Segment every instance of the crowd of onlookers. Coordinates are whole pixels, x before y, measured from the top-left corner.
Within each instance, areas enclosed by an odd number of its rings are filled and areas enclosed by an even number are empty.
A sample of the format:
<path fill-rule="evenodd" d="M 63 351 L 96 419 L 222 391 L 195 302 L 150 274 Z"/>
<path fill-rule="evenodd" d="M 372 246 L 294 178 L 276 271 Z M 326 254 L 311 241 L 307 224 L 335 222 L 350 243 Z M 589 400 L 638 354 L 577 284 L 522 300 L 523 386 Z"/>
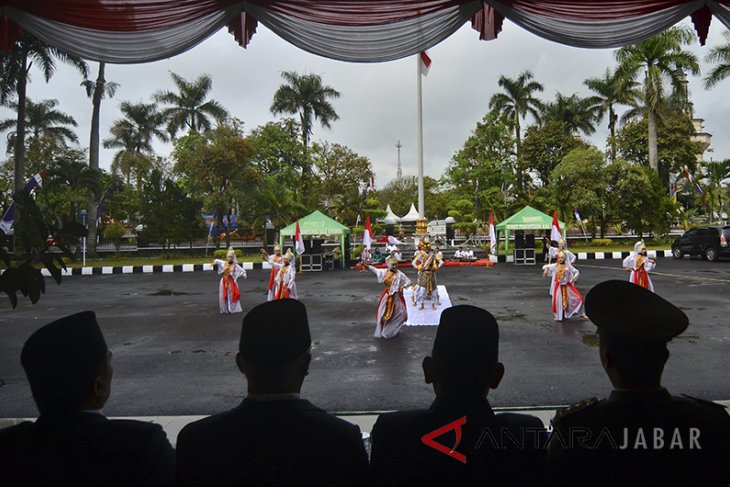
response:
<path fill-rule="evenodd" d="M 672 396 L 660 383 L 668 354 L 667 343 L 689 326 L 686 314 L 665 299 L 625 281 L 606 281 L 595 286 L 586 296 L 586 313 L 598 328 L 600 361 L 614 388 L 605 400 L 591 399 L 557 411 L 550 428 L 529 414 L 495 413 L 488 402 L 489 391 L 498 387 L 506 369 L 498 356 L 499 330 L 496 320 L 487 310 L 466 304 L 444 309 L 430 355 L 422 359 L 424 381 L 433 386 L 434 402 L 423 409 L 380 414 L 371 432 L 371 449 L 369 459 L 358 427 L 327 413 L 299 395 L 310 368 L 312 343 L 305 304 L 291 299 L 271 301 L 255 307 L 243 318 L 236 364 L 247 380 L 247 393 L 242 402 L 231 410 L 188 424 L 180 433 L 174 450 L 160 425 L 138 421 L 106 419 L 102 410 L 111 392 L 112 358 L 93 311 L 64 317 L 33 332 L 22 349 L 21 360 L 40 414 L 37 420 L 0 430 L 0 485 L 57 486 L 151 485 L 268 486 L 468 486 L 485 485 L 725 486 L 730 485 L 730 415 L 716 403 L 683 396 Z"/>

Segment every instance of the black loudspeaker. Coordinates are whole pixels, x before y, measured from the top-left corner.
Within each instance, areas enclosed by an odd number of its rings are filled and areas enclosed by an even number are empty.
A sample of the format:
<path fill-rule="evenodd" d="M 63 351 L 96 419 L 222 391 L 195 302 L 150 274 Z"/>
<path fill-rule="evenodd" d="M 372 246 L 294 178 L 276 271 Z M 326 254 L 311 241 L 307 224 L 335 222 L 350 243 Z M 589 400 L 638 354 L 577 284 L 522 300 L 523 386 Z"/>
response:
<path fill-rule="evenodd" d="M 351 265 L 351 246 L 350 235 L 345 236 L 344 247 L 344 254 L 343 258 L 345 259 L 345 266 L 348 267 Z"/>
<path fill-rule="evenodd" d="M 446 239 L 449 240 L 453 240 L 455 237 L 455 233 L 454 231 L 453 224 L 448 223 L 444 226 L 446 226 Z"/>
<path fill-rule="evenodd" d="M 264 247 L 267 248 L 272 247 L 277 243 L 276 238 L 276 229 L 272 227 L 273 228 L 265 228 L 265 234 Z"/>
<path fill-rule="evenodd" d="M 526 248 L 525 247 L 525 238 L 523 234 L 521 233 L 516 233 L 515 236 L 515 248 L 520 249 Z"/>
<path fill-rule="evenodd" d="M 385 228 L 385 232 L 386 236 L 393 236 L 394 234 L 394 225 L 388 224 Z"/>
<path fill-rule="evenodd" d="M 323 253 L 322 249 L 322 245 L 324 241 L 323 239 L 308 239 L 304 241 L 305 245 L 305 251 L 311 254 L 321 254 Z"/>
<path fill-rule="evenodd" d="M 534 249 L 535 247 L 535 238 L 534 234 L 527 234 L 525 238 L 525 248 Z"/>

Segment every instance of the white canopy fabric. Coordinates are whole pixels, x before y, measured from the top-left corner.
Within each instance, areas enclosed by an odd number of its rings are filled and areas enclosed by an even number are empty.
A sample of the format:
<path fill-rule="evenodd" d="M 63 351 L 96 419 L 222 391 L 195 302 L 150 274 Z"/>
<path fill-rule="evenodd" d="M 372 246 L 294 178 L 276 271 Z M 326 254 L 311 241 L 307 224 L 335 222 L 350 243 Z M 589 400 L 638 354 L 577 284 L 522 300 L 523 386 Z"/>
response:
<path fill-rule="evenodd" d="M 415 207 L 413 203 L 412 202 L 410 209 L 408 213 L 402 217 L 400 219 L 401 222 L 415 222 L 419 219 L 419 214 Z"/>

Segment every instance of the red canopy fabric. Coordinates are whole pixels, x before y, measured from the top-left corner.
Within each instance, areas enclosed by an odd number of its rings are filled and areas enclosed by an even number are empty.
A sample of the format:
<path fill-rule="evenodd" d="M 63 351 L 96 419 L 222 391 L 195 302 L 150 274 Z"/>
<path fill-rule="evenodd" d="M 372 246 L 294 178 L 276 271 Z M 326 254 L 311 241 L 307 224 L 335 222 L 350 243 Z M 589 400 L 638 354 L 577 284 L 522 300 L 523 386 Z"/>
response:
<path fill-rule="evenodd" d="M 730 0 L 381 0 L 256 0 L 244 2 L 232 0 L 0 0 L 0 48 L 11 50 L 21 28 L 58 47 L 83 58 L 114 63 L 136 63 L 158 60 L 186 51 L 226 25 L 241 46 L 247 46 L 255 32 L 259 22 L 287 41 L 315 54 L 339 60 L 359 62 L 378 62 L 402 58 L 434 46 L 451 35 L 468 21 L 483 40 L 496 39 L 506 19 L 543 38 L 578 47 L 599 48 L 616 47 L 640 41 L 668 28 L 687 17 L 692 17 L 701 44 L 705 40 L 712 17 L 717 17 L 725 26 L 730 27 Z"/>

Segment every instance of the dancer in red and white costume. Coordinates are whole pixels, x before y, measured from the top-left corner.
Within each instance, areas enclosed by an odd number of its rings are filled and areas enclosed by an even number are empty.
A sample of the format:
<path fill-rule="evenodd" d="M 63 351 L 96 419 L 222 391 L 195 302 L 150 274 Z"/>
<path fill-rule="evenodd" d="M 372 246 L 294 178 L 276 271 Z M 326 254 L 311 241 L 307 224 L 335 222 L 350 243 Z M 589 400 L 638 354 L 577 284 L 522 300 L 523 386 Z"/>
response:
<path fill-rule="evenodd" d="M 543 276 L 547 277 L 549 274 L 552 278 L 551 287 L 551 297 L 552 309 L 555 321 L 561 321 L 568 319 L 577 314 L 584 318 L 583 310 L 584 300 L 580 292 L 576 289 L 574 284 L 578 274 L 576 269 L 569 263 L 568 263 L 564 252 L 557 253 L 557 262 L 543 266 Z"/>
<path fill-rule="evenodd" d="M 240 277 L 247 278 L 246 271 L 237 262 L 235 252 L 231 247 L 227 253 L 226 260 L 215 259 L 212 264 L 218 273 L 222 275 L 219 285 L 219 307 L 221 313 L 235 313 L 242 312 L 240 301 L 240 291 L 236 281 Z"/>
<path fill-rule="evenodd" d="M 631 272 L 629 281 L 654 292 L 653 284 L 649 274 L 656 267 L 656 263 L 654 259 L 648 258 L 646 246 L 643 241 L 635 243 L 634 252 L 624 259 L 623 264 L 624 269 L 632 271 Z"/>
<path fill-rule="evenodd" d="M 411 285 L 410 279 L 398 269 L 398 260 L 391 255 L 386 261 L 388 266 L 387 269 L 378 269 L 372 266 L 368 266 L 369 270 L 376 274 L 379 283 L 383 283 L 385 286 L 378 303 L 376 314 L 376 327 L 374 337 L 390 338 L 395 337 L 407 320 L 407 309 L 405 300 L 403 294 L 403 289 Z"/>
<path fill-rule="evenodd" d="M 282 261 L 271 264 L 277 268 L 277 274 L 275 280 L 275 284 L 274 299 L 287 299 L 285 298 L 297 299 L 297 291 L 295 279 L 296 277 L 296 265 L 293 263 L 294 257 L 290 249 L 283 255 Z"/>
<path fill-rule="evenodd" d="M 281 263 L 283 258 L 280 247 L 277 243 L 274 247 L 274 254 L 269 255 L 262 247 L 261 252 L 264 261 L 269 263 L 272 266 L 269 278 L 267 301 L 270 301 L 274 299 L 275 295 L 276 277 L 279 271 L 279 267 L 275 266 L 276 263 Z"/>

